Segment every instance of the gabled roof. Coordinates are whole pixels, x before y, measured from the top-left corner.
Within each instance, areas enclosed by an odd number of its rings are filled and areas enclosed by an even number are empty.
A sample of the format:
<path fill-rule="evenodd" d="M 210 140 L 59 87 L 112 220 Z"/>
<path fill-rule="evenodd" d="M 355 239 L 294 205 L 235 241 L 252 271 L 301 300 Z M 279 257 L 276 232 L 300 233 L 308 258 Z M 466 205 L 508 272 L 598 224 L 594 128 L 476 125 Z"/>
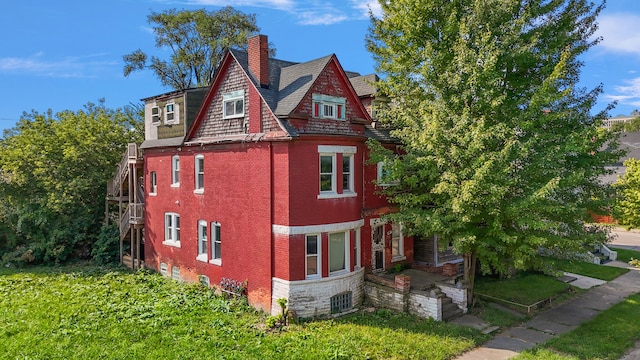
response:
<path fill-rule="evenodd" d="M 377 88 L 373 85 L 380 79 L 376 74 L 367 74 L 369 75 L 351 77 L 350 80 L 352 85 L 358 96 L 362 97 L 367 96 L 375 96 Z"/>
<path fill-rule="evenodd" d="M 333 54 L 315 60 L 290 66 L 282 69 L 280 81 L 278 89 L 279 95 L 279 100 L 274 112 L 278 116 L 285 116 L 291 113 L 302 100 L 304 96 L 309 90 L 317 78 L 334 56 Z"/>
<path fill-rule="evenodd" d="M 337 75 L 341 77 L 354 102 L 354 106 L 361 107 L 362 114 L 370 121 L 369 115 L 358 98 L 358 94 L 353 87 L 350 79 L 360 77 L 360 73 L 344 71 L 339 63 L 334 53 L 330 55 L 306 62 L 299 63 L 269 58 L 269 86 L 262 86 L 249 67 L 248 54 L 245 50 L 229 49 L 220 63 L 208 92 L 192 127 L 188 131 L 186 139 L 192 138 L 199 125 L 209 103 L 220 85 L 220 75 L 224 67 L 229 66 L 230 61 L 235 61 L 242 69 L 251 83 L 266 103 L 276 118 L 281 119 L 288 117 L 297 107 L 322 73 L 330 63 L 334 62 L 340 70 Z M 297 131 L 286 121 L 278 120 L 282 128 L 288 135 L 294 137 L 298 135 Z"/>

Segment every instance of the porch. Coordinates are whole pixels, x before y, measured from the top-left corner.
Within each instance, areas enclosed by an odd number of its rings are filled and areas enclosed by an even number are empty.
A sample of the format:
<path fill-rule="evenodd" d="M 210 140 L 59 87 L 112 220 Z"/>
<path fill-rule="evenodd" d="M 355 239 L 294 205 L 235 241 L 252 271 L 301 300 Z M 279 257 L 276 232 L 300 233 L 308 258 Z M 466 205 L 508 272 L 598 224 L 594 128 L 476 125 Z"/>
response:
<path fill-rule="evenodd" d="M 456 276 L 448 276 L 416 269 L 406 269 L 398 273 L 374 273 L 365 275 L 365 297 L 374 306 L 412 314 L 423 317 L 430 317 L 436 320 L 445 321 L 459 316 L 467 312 L 467 287 L 460 283 L 456 283 Z"/>

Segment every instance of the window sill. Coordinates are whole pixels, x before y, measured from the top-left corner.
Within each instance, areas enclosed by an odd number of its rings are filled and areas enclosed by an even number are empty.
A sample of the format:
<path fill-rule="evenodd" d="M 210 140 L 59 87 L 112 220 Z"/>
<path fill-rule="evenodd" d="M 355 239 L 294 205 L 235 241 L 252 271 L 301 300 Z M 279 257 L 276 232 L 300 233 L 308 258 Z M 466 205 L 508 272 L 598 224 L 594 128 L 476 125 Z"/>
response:
<path fill-rule="evenodd" d="M 223 120 L 227 120 L 234 119 L 242 118 L 246 115 L 242 114 L 235 114 L 237 115 L 223 116 Z"/>
<path fill-rule="evenodd" d="M 147 194 L 152 197 L 157 196 L 157 193 L 155 192 Z"/>
<path fill-rule="evenodd" d="M 204 189 L 196 189 L 192 192 L 195 194 L 204 194 Z"/>
<path fill-rule="evenodd" d="M 397 255 L 392 257 L 392 262 L 394 262 L 406 260 L 406 256 L 402 255 Z"/>
<path fill-rule="evenodd" d="M 178 188 L 180 187 L 180 183 L 179 182 L 177 183 L 172 183 L 170 186 L 173 188 Z"/>
<path fill-rule="evenodd" d="M 323 277 L 319 274 L 314 274 L 316 275 L 307 275 L 305 278 L 305 280 L 311 280 L 320 279 Z"/>
<path fill-rule="evenodd" d="M 168 240 L 164 240 L 162 244 L 168 246 L 177 247 L 175 248 L 180 248 L 181 246 L 179 241 Z"/>
<path fill-rule="evenodd" d="M 344 275 L 350 273 L 347 269 L 342 269 L 344 270 L 340 270 L 332 272 L 329 273 L 329 277 Z"/>
<path fill-rule="evenodd" d="M 220 266 L 222 265 L 222 263 L 221 259 L 213 259 L 208 261 L 210 262 L 209 263 L 213 265 Z"/>
<path fill-rule="evenodd" d="M 343 198 L 356 197 L 358 193 L 352 192 L 347 192 L 340 194 L 332 192 L 331 193 L 327 192 L 328 193 L 321 193 L 316 197 L 319 199 L 326 199 L 339 198 Z"/>
<path fill-rule="evenodd" d="M 207 254 L 201 254 L 196 257 L 196 260 L 202 262 L 208 262 L 208 259 Z"/>

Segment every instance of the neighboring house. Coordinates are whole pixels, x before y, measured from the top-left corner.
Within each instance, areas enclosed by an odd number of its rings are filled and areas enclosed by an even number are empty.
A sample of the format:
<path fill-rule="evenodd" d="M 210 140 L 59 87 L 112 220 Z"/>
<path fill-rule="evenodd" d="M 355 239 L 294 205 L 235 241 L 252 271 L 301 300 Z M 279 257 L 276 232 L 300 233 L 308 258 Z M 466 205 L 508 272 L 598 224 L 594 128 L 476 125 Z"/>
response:
<path fill-rule="evenodd" d="M 387 132 L 377 127 L 371 114 L 375 100 L 375 75 L 362 76 L 344 71 L 335 54 L 300 64 L 269 58 L 267 36 L 259 35 L 249 39 L 248 51 L 230 50 L 225 54 L 205 95 L 201 88 L 146 98 L 145 141 L 141 147 L 143 151 L 145 202 L 144 225 L 144 264 L 168 276 L 187 281 L 199 281 L 224 288 L 244 287 L 250 304 L 271 313 L 279 312 L 276 299 L 285 298 L 301 318 L 348 310 L 363 300 L 364 273 L 384 271 L 397 264 L 410 264 L 419 259 L 422 266 L 455 275 L 460 259 L 437 246 L 437 236 L 417 242 L 403 234 L 402 225 L 387 222 L 380 217 L 394 210 L 379 192 L 377 180 L 383 170 L 379 164 L 370 164 L 366 140 L 373 137 L 394 151 L 398 144 Z"/>

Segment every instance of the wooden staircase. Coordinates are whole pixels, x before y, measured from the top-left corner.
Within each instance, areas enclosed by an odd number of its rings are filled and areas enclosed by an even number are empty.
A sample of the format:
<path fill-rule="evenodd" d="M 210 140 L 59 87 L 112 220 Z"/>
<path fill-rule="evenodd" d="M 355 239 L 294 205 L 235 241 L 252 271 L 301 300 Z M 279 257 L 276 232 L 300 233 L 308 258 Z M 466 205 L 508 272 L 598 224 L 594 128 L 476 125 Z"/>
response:
<path fill-rule="evenodd" d="M 105 216 L 105 223 L 109 223 L 110 219 L 118 224 L 120 235 L 120 262 L 131 268 L 138 268 L 143 266 L 144 258 L 143 254 L 144 200 L 144 192 L 142 186 L 143 162 L 136 143 L 129 143 L 119 164 L 113 178 L 107 185 L 107 194 Z"/>

